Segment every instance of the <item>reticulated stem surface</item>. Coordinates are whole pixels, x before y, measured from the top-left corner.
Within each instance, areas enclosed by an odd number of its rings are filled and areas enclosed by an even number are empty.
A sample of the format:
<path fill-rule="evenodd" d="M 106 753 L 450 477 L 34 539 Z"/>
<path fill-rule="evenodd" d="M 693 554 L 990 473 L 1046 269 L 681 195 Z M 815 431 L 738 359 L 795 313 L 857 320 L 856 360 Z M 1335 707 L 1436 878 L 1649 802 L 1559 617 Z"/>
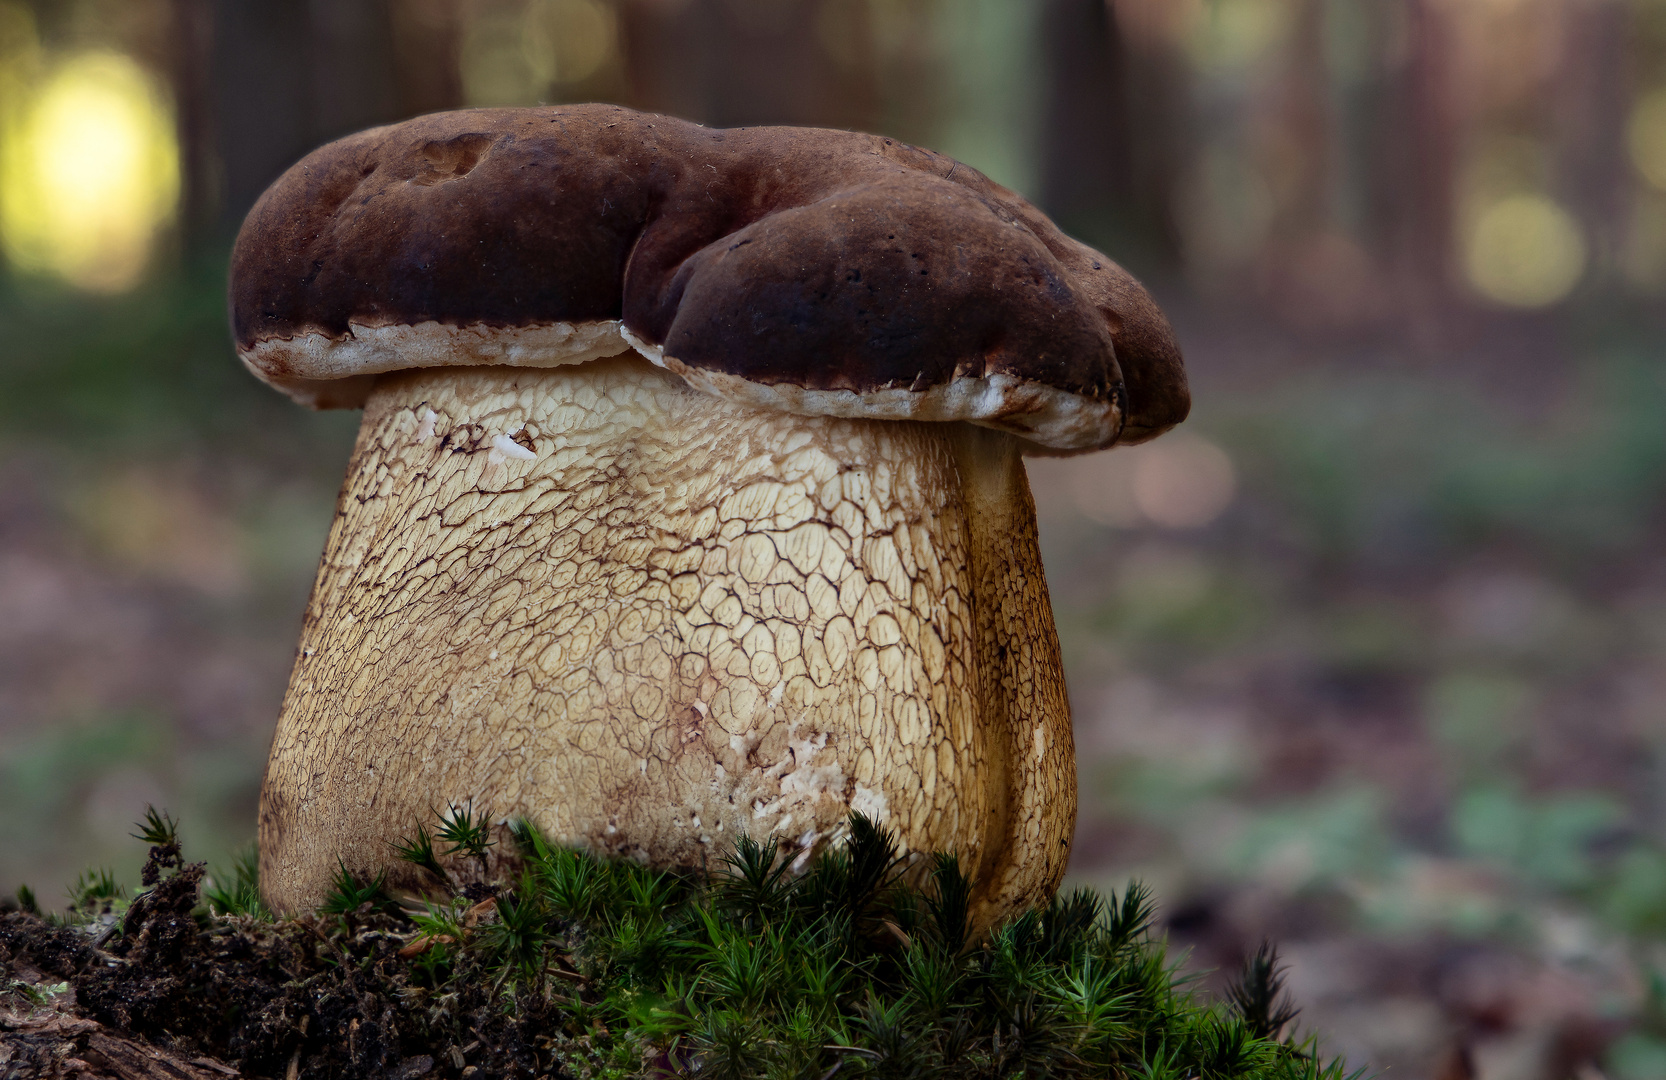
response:
<path fill-rule="evenodd" d="M 978 883 L 981 921 L 1057 886 L 1074 822 L 1075 792 L 1067 706 L 1022 466 L 1012 437 L 963 425 L 810 418 L 750 410 L 698 393 L 638 358 L 547 370 L 471 368 L 383 376 L 370 399 L 309 609 L 262 791 L 262 887 L 277 910 L 302 911 L 322 900 L 338 862 L 368 873 L 393 863 L 389 846 L 448 803 L 469 800 L 501 820 L 525 815 L 554 839 L 667 865 L 714 865 L 735 834 L 774 835 L 796 856 L 835 838 L 852 808 L 894 828 L 909 851 L 954 850 Z M 421 886 L 414 868 L 394 866 L 393 885 Z"/>

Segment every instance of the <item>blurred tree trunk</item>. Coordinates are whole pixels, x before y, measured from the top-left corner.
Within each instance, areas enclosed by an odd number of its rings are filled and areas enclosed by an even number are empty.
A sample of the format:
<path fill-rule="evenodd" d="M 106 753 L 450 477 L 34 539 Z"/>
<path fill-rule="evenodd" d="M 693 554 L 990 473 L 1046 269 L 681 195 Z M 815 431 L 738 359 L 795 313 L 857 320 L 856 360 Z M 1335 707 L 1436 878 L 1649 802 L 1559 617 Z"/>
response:
<path fill-rule="evenodd" d="M 626 0 L 620 6 L 624 50 L 634 105 L 716 126 L 781 123 L 863 129 L 875 126 L 877 92 L 871 35 L 866 24 L 866 3 L 858 0 Z"/>
<path fill-rule="evenodd" d="M 316 141 L 324 141 L 400 117 L 395 68 L 390 0 L 310 0 L 309 12 L 311 31 L 312 127 Z"/>
<path fill-rule="evenodd" d="M 394 78 L 398 115 L 409 116 L 461 107 L 463 99 L 459 62 L 459 50 L 462 33 L 460 14 L 455 0 L 389 0 Z"/>
<path fill-rule="evenodd" d="M 1113 14 L 1104 0 L 1047 0 L 1042 15 L 1043 67 L 1047 75 L 1041 199 L 1049 213 L 1062 219 L 1103 210 L 1109 205 L 1125 204 L 1134 190 L 1125 47 Z"/>
<path fill-rule="evenodd" d="M 1293 37 L 1289 49 L 1289 61 L 1282 72 L 1273 106 L 1287 160 L 1280 163 L 1284 189 L 1278 192 L 1280 219 L 1274 223 L 1274 234 L 1295 243 L 1334 227 L 1332 120 L 1333 101 L 1325 51 L 1325 0 L 1300 0 L 1293 15 Z"/>
<path fill-rule="evenodd" d="M 1178 243 L 1170 200 L 1177 170 L 1175 164 L 1181 125 L 1171 59 L 1154 49 L 1139 50 L 1122 35 L 1111 0 L 1044 0 L 1041 35 L 1046 86 L 1043 122 L 1041 196 L 1044 209 L 1072 232 L 1146 271 L 1172 267 L 1178 262 Z"/>
<path fill-rule="evenodd" d="M 223 188 L 220 221 L 221 232 L 234 231 L 255 199 L 274 178 L 313 144 L 310 13 L 308 0 L 215 0 L 214 53 L 211 73 L 215 130 Z"/>
<path fill-rule="evenodd" d="M 210 68 L 213 49 L 213 14 L 210 0 L 172 0 L 167 39 L 171 49 L 165 64 L 175 103 L 177 135 L 180 147 L 181 195 L 180 229 L 186 249 L 193 250 L 214 231 L 221 199 L 219 165 L 215 152 Z"/>
<path fill-rule="evenodd" d="M 1404 0 L 1404 51 L 1384 77 L 1375 120 L 1377 151 L 1371 202 L 1374 239 L 1387 258 L 1396 284 L 1397 299 L 1413 331 L 1431 331 L 1447 312 L 1453 289 L 1454 213 L 1458 143 L 1451 75 L 1453 35 L 1438 0 Z"/>
<path fill-rule="evenodd" d="M 444 0 L 181 0 L 213 4 L 212 58 L 207 93 L 211 125 L 217 151 L 221 194 L 216 232 L 233 232 L 255 199 L 278 174 L 318 144 L 365 127 L 460 104 L 457 52 L 456 4 Z"/>
<path fill-rule="evenodd" d="M 1550 107 L 1556 135 L 1560 192 L 1584 227 L 1591 242 L 1592 267 L 1598 271 L 1613 266 L 1623 242 L 1632 185 L 1626 143 L 1626 126 L 1630 103 L 1627 67 L 1619 59 L 1626 56 L 1631 14 L 1627 5 L 1613 0 L 1592 0 L 1568 5 L 1564 15 L 1562 61 Z"/>

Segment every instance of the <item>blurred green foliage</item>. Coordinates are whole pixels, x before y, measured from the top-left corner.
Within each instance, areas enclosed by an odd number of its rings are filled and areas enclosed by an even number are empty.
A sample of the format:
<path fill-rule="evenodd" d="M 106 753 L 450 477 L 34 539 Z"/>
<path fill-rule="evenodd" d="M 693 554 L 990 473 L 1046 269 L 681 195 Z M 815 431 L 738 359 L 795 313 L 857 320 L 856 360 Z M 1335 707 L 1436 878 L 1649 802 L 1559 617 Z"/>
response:
<path fill-rule="evenodd" d="M 1340 367 L 1278 383 L 1275 392 L 1208 404 L 1203 419 L 1232 449 L 1256 496 L 1274 500 L 1281 529 L 1311 552 L 1335 563 L 1397 566 L 1411 559 L 1427 563 L 1477 545 L 1505 539 L 1523 542 L 1564 568 L 1623 553 L 1648 538 L 1666 478 L 1666 368 L 1640 349 L 1609 351 L 1585 362 L 1571 388 L 1547 387 L 1543 398 L 1520 405 L 1495 400 L 1468 379 L 1445 380 L 1428 371 L 1359 372 Z"/>
<path fill-rule="evenodd" d="M 214 702 L 243 706 L 242 679 L 271 665 L 248 659 L 250 643 L 289 636 L 314 569 L 358 418 L 354 413 L 318 413 L 296 406 L 243 371 L 235 356 L 225 315 L 224 256 L 186 262 L 119 297 L 87 296 L 16 277 L 0 282 L 0 444 L 17 478 L 0 513 L 0 554 L 29 551 L 22 566 L 47 570 L 65 597 L 94 600 L 93 610 L 52 616 L 77 629 L 34 628 L 36 636 L 69 633 L 84 665 L 163 665 L 186 676 L 137 671 L 110 684 L 142 696 L 116 701 L 54 669 L 20 671 L 19 699 L 48 710 L 0 727 L 0 871 L 107 861 L 124 874 L 137 869 L 112 820 L 137 812 L 106 803 L 164 798 L 206 824 L 200 847 L 217 858 L 249 840 L 253 827 L 253 796 L 268 735 L 240 715 L 213 715 Z M 132 643 L 136 630 L 158 640 Z M 281 665 L 285 646 L 271 652 Z"/>
<path fill-rule="evenodd" d="M 50 862 L 56 851 L 67 844 L 86 847 L 83 807 L 94 785 L 102 778 L 122 770 L 141 770 L 148 774 L 168 774 L 173 770 L 173 740 L 166 724 L 158 716 L 116 714 L 91 717 L 48 730 L 19 745 L 8 746 L 0 762 L 0 848 L 19 864 Z M 143 856 L 111 847 L 98 853 L 103 860 L 126 856 L 119 866 L 123 877 L 133 877 Z M 46 903 L 53 904 L 53 894 L 48 890 Z"/>
<path fill-rule="evenodd" d="M 1632 971 L 1603 985 L 1621 1002 L 1628 986 L 1666 974 L 1666 807 L 1658 794 L 1666 766 L 1666 597 L 1659 556 L 1666 516 L 1666 375 L 1647 327 L 1590 334 L 1579 362 L 1530 374 L 1376 362 L 1291 370 L 1253 383 L 1240 370 L 1197 388 L 1198 409 L 1187 428 L 1227 451 L 1238 473 L 1238 497 L 1221 519 L 1194 531 L 1074 522 L 1047 553 L 1084 736 L 1084 801 L 1089 819 L 1117 823 L 1133 852 L 1110 865 L 1154 880 L 1172 903 L 1185 896 L 1226 910 L 1247 892 L 1246 910 L 1323 911 L 1320 935 L 1375 934 L 1403 943 L 1457 941 L 1595 970 L 1616 964 Z M 1645 1009 L 1603 1062 L 1604 1072 L 1629 1080 L 1666 1076 L 1666 1022 Z M 1635 1007 L 1591 1002 L 1594 1011 Z"/>
<path fill-rule="evenodd" d="M 20 279 L 0 284 L 0 324 L 5 330 L 0 376 L 0 438 L 46 438 L 65 453 L 161 454 L 231 445 L 239 457 L 312 458 L 311 443 L 349 441 L 357 423 L 354 413 L 313 413 L 295 406 L 255 381 L 236 360 L 226 316 L 224 260 L 216 258 L 190 262 L 172 273 L 153 277 L 131 292 L 112 297 L 88 296 Z"/>

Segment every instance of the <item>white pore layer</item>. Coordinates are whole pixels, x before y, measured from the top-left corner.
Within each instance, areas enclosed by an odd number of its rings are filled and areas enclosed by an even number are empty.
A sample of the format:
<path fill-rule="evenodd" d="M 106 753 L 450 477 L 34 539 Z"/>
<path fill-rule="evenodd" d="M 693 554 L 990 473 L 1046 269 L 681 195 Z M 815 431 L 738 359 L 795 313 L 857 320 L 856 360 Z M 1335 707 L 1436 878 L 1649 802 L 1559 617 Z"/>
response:
<path fill-rule="evenodd" d="M 350 324 L 350 335 L 337 340 L 315 332 L 292 339 L 263 341 L 238 354 L 253 374 L 304 404 L 322 408 L 362 406 L 377 375 L 388 371 L 447 366 L 497 365 L 544 368 L 581 363 L 635 349 L 654 364 L 677 375 L 698 390 L 738 403 L 800 415 L 924 421 L 964 421 L 1009 432 L 1054 451 L 1083 451 L 1111 445 L 1124 422 L 1114 401 L 1096 401 L 1037 382 L 1002 373 L 979 377 L 963 376 L 921 391 L 898 387 L 860 393 L 849 390 L 817 390 L 789 384 L 756 383 L 733 375 L 688 366 L 627 330 L 617 319 L 583 323 L 558 323 L 516 328 L 475 325 L 460 327 L 431 322 L 381 327 Z"/>
<path fill-rule="evenodd" d="M 817 390 L 789 384 L 755 383 L 730 374 L 690 367 L 622 328 L 623 337 L 651 362 L 682 377 L 690 386 L 724 399 L 799 415 L 901 420 L 941 421 L 960 420 L 1007 432 L 1058 451 L 1092 450 L 1110 445 L 1120 432 L 1122 417 L 1114 401 L 1098 402 L 1037 382 L 1002 373 L 979 377 L 965 376 L 919 391 L 903 388 L 884 388 L 861 393 L 849 390 Z"/>
<path fill-rule="evenodd" d="M 556 323 L 513 328 L 480 325 L 454 326 L 431 321 L 418 324 L 375 327 L 350 322 L 346 338 L 332 338 L 320 333 L 307 333 L 292 339 L 271 339 L 239 351 L 240 360 L 258 377 L 301 403 L 319 408 L 361 408 L 378 373 L 432 367 L 490 365 L 542 368 L 576 364 L 625 352 L 630 348 L 618 319 L 582 323 Z"/>

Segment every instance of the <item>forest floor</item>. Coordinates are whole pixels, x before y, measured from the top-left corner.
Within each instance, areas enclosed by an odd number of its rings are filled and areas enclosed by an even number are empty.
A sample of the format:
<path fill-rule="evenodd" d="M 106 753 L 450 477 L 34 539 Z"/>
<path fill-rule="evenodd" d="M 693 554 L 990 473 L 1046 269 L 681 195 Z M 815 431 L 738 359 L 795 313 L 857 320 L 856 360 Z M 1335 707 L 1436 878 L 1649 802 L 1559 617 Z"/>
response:
<path fill-rule="evenodd" d="M 1347 1080 L 1345 1063 L 1320 1060 L 1314 1041 L 1286 1033 L 1294 1016 L 1275 954 L 1260 951 L 1216 1000 L 1198 996 L 1165 956 L 1149 894 L 1134 886 L 1109 900 L 1079 889 L 986 930 L 973 924 L 973 886 L 952 857 L 901 857 L 892 836 L 859 814 L 848 819 L 843 840 L 798 873 L 777 846 L 744 840 L 711 876 L 663 872 L 554 847 L 523 822 L 506 829 L 455 806 L 398 849 L 433 888 L 430 896 L 396 898 L 343 870 L 315 915 L 275 920 L 261 905 L 251 863 L 220 883 L 183 857 L 176 823 L 152 810 L 136 835 L 150 845 L 139 888 L 131 894 L 105 873 L 83 874 L 67 917 L 40 915 L 27 889 L 0 919 L 0 1076 L 8 1080 L 197 1080 L 226 1075 L 311 1080 L 712 1077 L 727 1080 L 825 1080 L 834 1076 L 1070 1079 L 1115 1076 L 1228 1080 Z"/>
<path fill-rule="evenodd" d="M 1666 392 L 1655 337 L 1593 321 L 1442 350 L 1293 339 L 1179 311 L 1198 408 L 1181 430 L 1143 447 L 1029 465 L 1075 712 L 1082 806 L 1071 881 L 1117 891 L 1137 877 L 1160 898 L 1159 926 L 1192 969 L 1219 980 L 1267 938 L 1279 943 L 1303 1017 L 1331 1052 L 1376 1072 L 1488 1080 L 1652 1080 L 1666 1075 L 1666 460 Z M 125 836 L 146 802 L 168 807 L 200 829 L 196 850 L 218 869 L 250 838 L 261 764 L 353 427 L 352 416 L 304 414 L 247 380 L 227 356 L 217 279 L 196 288 L 139 298 L 94 319 L 79 307 L 6 309 L 18 359 L 0 373 L 0 890 L 30 881 L 48 904 L 88 864 L 134 879 L 140 863 Z"/>

